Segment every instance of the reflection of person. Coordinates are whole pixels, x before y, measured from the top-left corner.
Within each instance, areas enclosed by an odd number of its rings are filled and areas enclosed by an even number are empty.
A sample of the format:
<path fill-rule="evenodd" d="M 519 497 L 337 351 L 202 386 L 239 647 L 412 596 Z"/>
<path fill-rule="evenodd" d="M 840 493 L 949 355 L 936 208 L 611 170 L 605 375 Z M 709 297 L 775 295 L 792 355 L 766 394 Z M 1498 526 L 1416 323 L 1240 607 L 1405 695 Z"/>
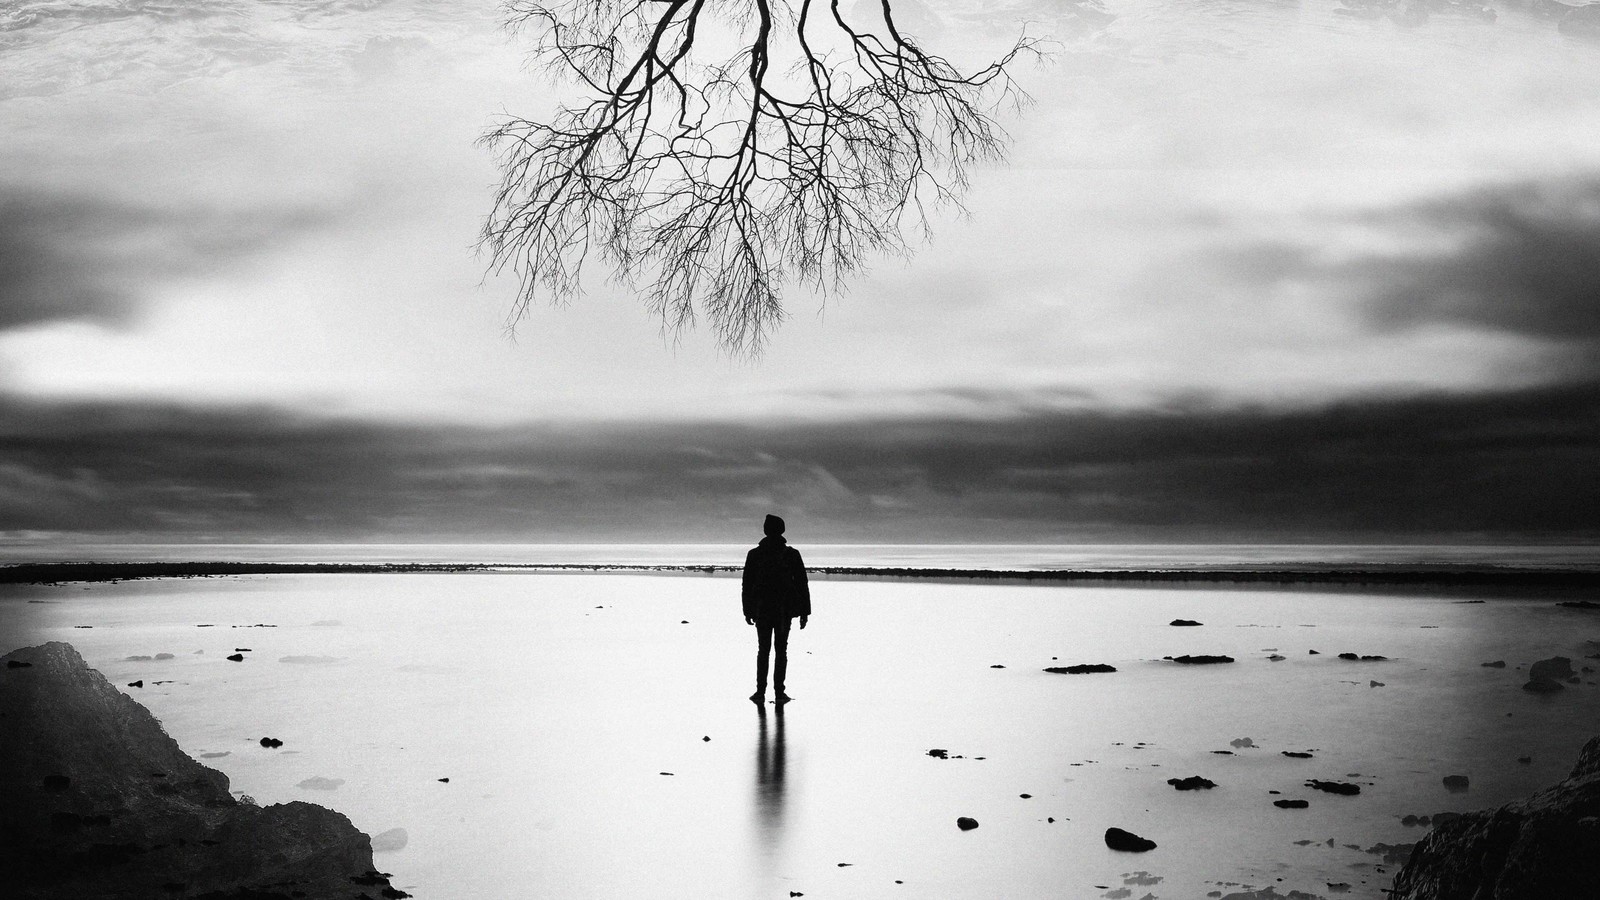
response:
<path fill-rule="evenodd" d="M 788 545 L 782 534 L 785 528 L 784 520 L 769 514 L 762 525 L 766 536 L 747 555 L 742 581 L 742 606 L 746 622 L 756 627 L 758 635 L 757 688 L 750 700 L 763 703 L 766 688 L 769 653 L 775 648 L 776 656 L 771 667 L 775 702 L 784 703 L 792 699 L 784 692 L 787 663 L 787 642 L 792 618 L 799 617 L 802 630 L 806 627 L 811 610 L 806 572 L 799 552 Z"/>

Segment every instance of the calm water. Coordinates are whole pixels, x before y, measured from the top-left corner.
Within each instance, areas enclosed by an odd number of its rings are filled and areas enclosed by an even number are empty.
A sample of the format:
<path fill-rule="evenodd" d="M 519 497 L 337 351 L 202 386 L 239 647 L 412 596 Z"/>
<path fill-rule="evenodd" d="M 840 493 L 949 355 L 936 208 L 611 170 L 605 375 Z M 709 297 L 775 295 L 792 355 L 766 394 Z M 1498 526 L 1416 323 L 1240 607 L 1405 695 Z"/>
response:
<path fill-rule="evenodd" d="M 1600 570 L 1600 547 L 1589 545 L 1324 545 L 1197 544 L 1147 545 L 920 544 L 909 545 L 814 544 L 795 540 L 810 565 L 1030 570 L 1053 569 L 1106 570 L 1159 570 L 1221 568 L 1347 568 L 1383 566 L 1554 568 Z M 747 544 L 65 544 L 0 547 L 0 562 L 55 561 L 245 561 L 250 562 L 670 565 L 742 565 Z"/>
<path fill-rule="evenodd" d="M 1189 898 L 1270 887 L 1377 900 L 1392 871 L 1371 848 L 1420 838 L 1399 817 L 1498 804 L 1561 778 L 1600 717 L 1600 691 L 1588 682 L 1547 698 L 1522 692 L 1517 667 L 1558 652 L 1578 660 L 1600 651 L 1600 618 L 1534 598 L 1465 603 L 1452 596 L 845 582 L 818 582 L 812 626 L 792 637 L 791 704 L 783 718 L 748 703 L 754 637 L 738 616 L 737 585 L 726 578 L 476 573 L 440 575 L 306 575 L 10 587 L 0 590 L 0 634 L 10 647 L 66 639 L 112 680 L 152 710 L 181 745 L 263 803 L 308 800 L 337 808 L 370 834 L 405 828 L 407 845 L 377 858 L 403 888 L 424 898 L 593 897 L 1016 897 Z M 1138 857 L 1109 852 L 1100 837 L 1112 825 L 1152 837 L 1160 848 Z M 1193 669 L 1160 660 L 1181 653 L 1230 653 L 1237 664 Z M 1305 778 L 1357 781 L 1362 795 L 1340 798 L 1305 789 Z M 1115 674 L 1063 677 L 1040 669 L 1079 662 L 1112 663 Z M 1165 779 L 1200 774 L 1218 783 L 1213 791 L 1176 793 Z M 1276 810 L 1271 790 L 1312 802 L 1308 810 Z M 1454 795 L 1440 785 L 1443 775 L 1468 774 L 1472 790 Z M 1388 655 L 1384 663 L 1346 663 L 1337 652 Z M 959 832 L 956 816 L 976 817 L 979 830 Z M 1170 628 L 1178 616 L 1204 621 L 1202 628 Z M 260 748 L 261 736 L 283 739 L 281 751 Z M 931 759 L 931 747 L 965 759 Z"/>

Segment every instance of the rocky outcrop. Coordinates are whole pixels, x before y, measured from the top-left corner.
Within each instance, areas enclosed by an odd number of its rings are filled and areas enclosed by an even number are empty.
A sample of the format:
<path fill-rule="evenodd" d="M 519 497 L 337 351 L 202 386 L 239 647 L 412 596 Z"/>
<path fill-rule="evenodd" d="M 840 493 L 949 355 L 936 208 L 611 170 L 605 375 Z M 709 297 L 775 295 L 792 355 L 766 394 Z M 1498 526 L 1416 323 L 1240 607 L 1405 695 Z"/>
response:
<path fill-rule="evenodd" d="M 0 671 L 0 866 L 8 896 L 22 900 L 172 897 L 267 900 L 403 897 L 373 865 L 371 843 L 343 814 L 303 801 L 264 807 L 231 796 L 227 776 L 188 757 L 145 708 L 117 690 L 67 643 L 54 642 L 6 654 L 7 667 Z"/>
<path fill-rule="evenodd" d="M 1553 787 L 1500 808 L 1469 813 L 1442 822 L 1435 816 L 1435 829 L 1416 846 L 1395 879 L 1393 900 L 1546 900 L 1550 898 L 1591 896 L 1600 880 L 1600 736 L 1586 743 L 1570 776 Z"/>

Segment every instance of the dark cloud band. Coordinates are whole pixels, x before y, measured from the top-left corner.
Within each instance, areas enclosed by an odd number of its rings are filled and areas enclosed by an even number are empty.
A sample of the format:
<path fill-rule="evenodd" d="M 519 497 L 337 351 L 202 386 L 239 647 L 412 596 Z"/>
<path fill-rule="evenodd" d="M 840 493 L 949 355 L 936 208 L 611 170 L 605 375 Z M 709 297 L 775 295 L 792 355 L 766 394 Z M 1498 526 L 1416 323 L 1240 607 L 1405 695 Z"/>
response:
<path fill-rule="evenodd" d="M 779 510 L 809 541 L 1344 540 L 1410 539 L 1585 540 L 1600 536 L 1600 384 L 1501 394 L 1356 401 L 1314 409 L 1039 413 L 992 421 L 943 419 L 762 426 L 711 424 L 481 428 L 383 425 L 310 419 L 264 410 L 220 412 L 157 406 L 0 402 L 0 531 L 91 534 L 131 540 L 641 540 L 741 540 L 766 511 Z"/>

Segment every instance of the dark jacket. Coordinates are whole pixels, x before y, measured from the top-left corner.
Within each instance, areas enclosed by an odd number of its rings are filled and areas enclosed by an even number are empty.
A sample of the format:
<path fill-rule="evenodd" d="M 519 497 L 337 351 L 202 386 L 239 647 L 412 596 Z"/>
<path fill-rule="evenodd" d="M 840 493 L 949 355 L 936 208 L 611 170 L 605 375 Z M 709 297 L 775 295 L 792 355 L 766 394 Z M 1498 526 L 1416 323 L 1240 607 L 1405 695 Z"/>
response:
<path fill-rule="evenodd" d="M 811 609 L 806 572 L 800 553 L 788 545 L 780 534 L 763 538 L 757 546 L 748 552 L 742 578 L 742 604 L 744 617 L 760 620 L 772 620 L 810 615 Z"/>

